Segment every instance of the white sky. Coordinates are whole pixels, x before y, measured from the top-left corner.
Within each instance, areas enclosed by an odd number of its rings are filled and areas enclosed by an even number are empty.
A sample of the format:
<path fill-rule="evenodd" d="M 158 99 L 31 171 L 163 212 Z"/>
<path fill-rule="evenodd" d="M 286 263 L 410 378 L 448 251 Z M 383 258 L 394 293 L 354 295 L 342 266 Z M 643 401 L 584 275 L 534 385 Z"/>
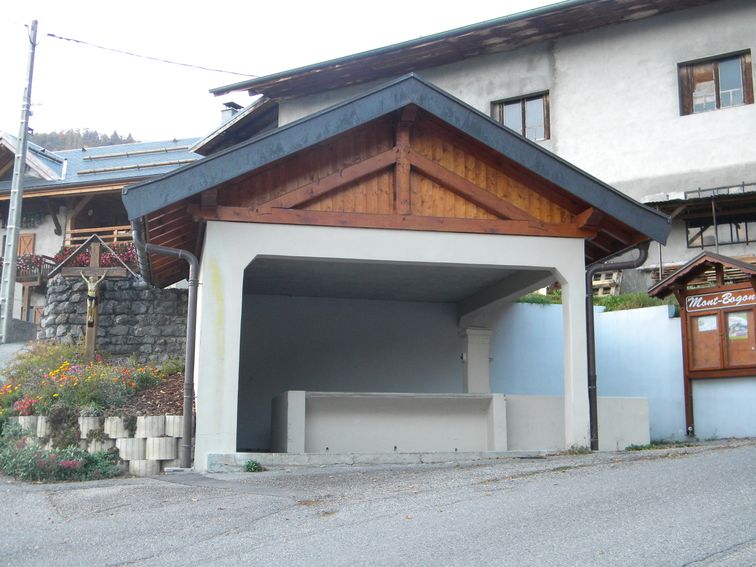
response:
<path fill-rule="evenodd" d="M 0 51 L 3 55 L 2 86 L 0 90 L 0 129 L 16 135 L 18 131 L 29 41 L 25 25 L 36 19 L 40 22 L 32 93 L 33 115 L 29 125 L 38 132 L 75 128 L 130 134 L 144 141 L 207 135 L 219 125 L 222 102 L 233 100 L 244 106 L 251 101 L 245 92 L 225 97 L 212 97 L 207 89 L 239 81 L 246 77 L 196 70 L 135 58 L 47 37 L 48 33 L 164 59 L 261 76 L 442 31 L 552 3 L 555 0 L 468 0 L 461 2 L 389 0 L 373 3 L 338 0 L 222 3 L 216 7 L 207 2 L 164 0 L 118 2 L 77 0 L 26 0 L 4 4 L 0 21 Z"/>

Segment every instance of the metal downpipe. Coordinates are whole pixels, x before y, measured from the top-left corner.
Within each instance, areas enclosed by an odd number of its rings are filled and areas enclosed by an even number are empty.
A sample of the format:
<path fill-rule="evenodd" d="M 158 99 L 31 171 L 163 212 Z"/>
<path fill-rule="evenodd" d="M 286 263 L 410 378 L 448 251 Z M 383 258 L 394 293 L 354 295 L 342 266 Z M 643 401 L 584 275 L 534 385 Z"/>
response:
<path fill-rule="evenodd" d="M 638 259 L 613 263 L 606 261 L 588 266 L 586 270 L 586 278 L 585 282 L 586 290 L 586 327 L 588 382 L 589 412 L 590 418 L 590 448 L 593 452 L 599 449 L 598 429 L 597 386 L 595 339 L 594 305 L 592 287 L 592 277 L 598 272 L 616 270 L 633 269 L 639 267 L 647 260 L 650 241 L 646 241 L 634 247 L 639 253 Z M 620 254 L 633 250 L 623 250 Z"/>
<path fill-rule="evenodd" d="M 140 224 L 135 220 L 131 222 L 134 243 L 141 252 L 139 260 L 140 271 L 144 274 L 147 267 L 146 253 L 152 253 L 170 256 L 186 260 L 189 265 L 188 294 L 185 366 L 183 392 L 183 413 L 184 417 L 180 458 L 181 468 L 191 468 L 194 425 L 193 420 L 194 374 L 194 362 L 196 327 L 198 276 L 199 261 L 195 255 L 185 250 L 146 243 L 143 237 Z"/>

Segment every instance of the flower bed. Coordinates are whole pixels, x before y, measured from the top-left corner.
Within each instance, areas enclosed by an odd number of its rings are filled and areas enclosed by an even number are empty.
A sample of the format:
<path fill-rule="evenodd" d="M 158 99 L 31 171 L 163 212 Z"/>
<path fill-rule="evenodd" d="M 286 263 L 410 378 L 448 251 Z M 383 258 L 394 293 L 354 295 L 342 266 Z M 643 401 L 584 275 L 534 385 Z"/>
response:
<path fill-rule="evenodd" d="M 179 368 L 174 361 L 161 368 L 128 361 L 107 361 L 99 357 L 93 362 L 85 363 L 78 348 L 65 345 L 38 343 L 14 360 L 4 371 L 7 382 L 0 387 L 0 471 L 28 480 L 83 480 L 111 476 L 120 470 L 116 464 L 127 465 L 134 475 L 157 474 L 166 463 L 178 465 L 178 438 L 183 430 L 175 425 L 180 416 L 137 417 L 130 410 L 129 402 L 153 389 L 162 387 L 167 373 L 175 374 Z"/>
<path fill-rule="evenodd" d="M 137 267 L 137 253 L 133 243 L 116 243 L 108 245 L 112 252 L 104 248 L 101 253 L 100 260 L 101 267 L 116 267 L 120 265 L 119 260 L 133 269 Z M 78 254 L 67 264 L 72 267 L 84 267 L 89 266 L 90 258 L 89 250 L 88 248 Z M 71 255 L 79 246 L 65 246 L 55 255 L 54 259 L 56 264 L 60 263 Z"/>

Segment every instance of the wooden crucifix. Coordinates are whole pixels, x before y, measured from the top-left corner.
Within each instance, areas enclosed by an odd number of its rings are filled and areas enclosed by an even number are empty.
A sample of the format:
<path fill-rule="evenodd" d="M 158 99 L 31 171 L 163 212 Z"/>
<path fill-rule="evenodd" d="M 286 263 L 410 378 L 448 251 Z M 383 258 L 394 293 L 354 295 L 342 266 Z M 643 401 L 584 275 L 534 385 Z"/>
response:
<path fill-rule="evenodd" d="M 98 296 L 102 282 L 107 278 L 125 278 L 128 274 L 128 269 L 122 266 L 110 267 L 102 267 L 100 262 L 101 254 L 101 242 L 91 241 L 89 245 L 89 265 L 85 267 L 78 267 L 66 266 L 61 269 L 61 275 L 65 277 L 77 276 L 82 278 L 87 286 L 87 302 L 85 322 L 85 354 L 87 361 L 93 361 L 95 357 L 98 323 Z"/>

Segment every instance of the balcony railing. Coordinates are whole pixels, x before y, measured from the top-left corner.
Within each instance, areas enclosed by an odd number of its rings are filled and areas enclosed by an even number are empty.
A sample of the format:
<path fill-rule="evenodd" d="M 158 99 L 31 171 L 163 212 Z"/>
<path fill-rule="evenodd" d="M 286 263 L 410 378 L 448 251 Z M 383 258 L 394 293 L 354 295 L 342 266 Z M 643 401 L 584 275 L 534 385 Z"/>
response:
<path fill-rule="evenodd" d="M 110 244 L 115 243 L 128 242 L 132 242 L 132 234 L 130 225 L 123 225 L 119 226 L 103 227 L 74 229 L 66 231 L 65 246 L 75 246 L 81 244 L 94 234 L 96 234 L 106 243 Z"/>
<path fill-rule="evenodd" d="M 47 279 L 50 272 L 55 266 L 55 261 L 52 257 L 46 256 L 36 256 L 23 256 L 19 258 L 20 263 L 23 262 L 28 263 L 28 260 L 23 260 L 26 258 L 34 258 L 35 263 L 39 262 L 39 265 L 33 265 L 29 266 L 17 265 L 16 272 L 16 282 L 29 285 L 40 285 Z M 2 265 L 0 262 L 0 277 L 2 273 Z"/>

